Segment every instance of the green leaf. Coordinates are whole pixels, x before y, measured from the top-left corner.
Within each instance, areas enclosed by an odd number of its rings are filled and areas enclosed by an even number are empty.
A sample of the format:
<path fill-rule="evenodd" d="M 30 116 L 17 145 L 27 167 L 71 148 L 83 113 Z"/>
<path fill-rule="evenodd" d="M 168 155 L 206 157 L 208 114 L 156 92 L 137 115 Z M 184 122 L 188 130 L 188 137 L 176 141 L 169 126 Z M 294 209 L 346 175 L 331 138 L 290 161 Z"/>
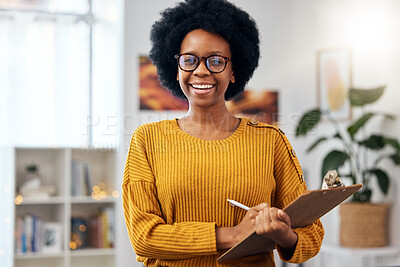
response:
<path fill-rule="evenodd" d="M 320 109 L 314 109 L 304 114 L 302 118 L 300 120 L 296 130 L 296 136 L 301 136 L 305 135 L 316 126 L 319 122 L 321 118 L 322 113 Z"/>
<path fill-rule="evenodd" d="M 308 153 L 310 152 L 322 142 L 328 140 L 328 138 L 324 137 L 319 138 L 317 141 L 316 141 L 308 148 L 306 152 Z"/>
<path fill-rule="evenodd" d="M 391 155 L 390 154 L 389 158 L 392 159 L 393 163 L 397 165 L 400 165 L 400 154 L 398 153 L 395 154 Z"/>
<path fill-rule="evenodd" d="M 359 129 L 363 127 L 369 120 L 370 119 L 377 114 L 370 112 L 368 112 L 358 119 L 356 122 L 349 126 L 347 130 L 353 140 L 355 135 L 357 133 Z"/>
<path fill-rule="evenodd" d="M 312 151 L 314 149 L 321 143 L 332 138 L 332 139 L 337 138 L 342 140 L 342 139 L 341 135 L 337 132 L 336 134 L 329 138 L 327 137 L 321 137 L 317 140 L 308 148 L 306 152 L 308 153 Z"/>
<path fill-rule="evenodd" d="M 326 155 L 323 161 L 321 177 L 322 179 L 329 170 L 338 170 L 341 166 L 345 165 L 343 164 L 351 157 L 346 153 L 341 151 L 335 150 L 332 151 Z"/>
<path fill-rule="evenodd" d="M 387 195 L 389 186 L 389 178 L 387 174 L 382 170 L 377 168 L 375 169 L 371 169 L 366 172 L 373 175 L 377 178 L 379 186 L 382 191 L 385 195 Z"/>
<path fill-rule="evenodd" d="M 372 117 L 376 115 L 380 115 L 383 116 L 388 119 L 396 119 L 394 118 L 396 117 L 391 114 L 387 114 L 375 112 L 367 112 L 351 125 L 347 128 L 347 130 L 353 140 L 356 134 Z M 395 142 L 393 140 L 389 139 L 391 142 Z M 399 147 L 400 149 L 400 144 Z"/>
<path fill-rule="evenodd" d="M 381 86 L 381 87 L 369 89 L 362 89 L 350 88 L 349 91 L 349 97 L 351 106 L 362 106 L 368 104 L 373 103 L 379 99 L 382 95 L 384 91 L 385 87 L 386 86 Z"/>
<path fill-rule="evenodd" d="M 361 146 L 364 146 L 370 149 L 375 150 L 379 150 L 383 148 L 386 144 L 385 139 L 383 136 L 377 135 L 371 135 L 369 138 L 362 141 L 358 142 Z"/>
<path fill-rule="evenodd" d="M 390 145 L 399 152 L 400 152 L 400 146 L 399 142 L 395 139 L 391 138 L 386 138 L 384 139 L 385 143 Z"/>

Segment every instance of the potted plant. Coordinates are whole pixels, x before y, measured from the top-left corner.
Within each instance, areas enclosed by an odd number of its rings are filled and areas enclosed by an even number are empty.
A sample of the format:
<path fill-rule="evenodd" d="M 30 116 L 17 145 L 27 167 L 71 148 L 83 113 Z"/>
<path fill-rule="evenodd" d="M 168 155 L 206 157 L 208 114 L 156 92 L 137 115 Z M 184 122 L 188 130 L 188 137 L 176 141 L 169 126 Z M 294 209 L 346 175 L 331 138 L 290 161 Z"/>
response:
<path fill-rule="evenodd" d="M 306 135 L 320 124 L 324 118 L 331 124 L 333 131 L 331 135 L 318 137 L 307 150 L 307 154 L 325 142 L 330 141 L 338 142 L 339 146 L 326 154 L 323 160 L 321 172 L 321 178 L 330 170 L 337 170 L 340 178 L 349 178 L 353 184 L 362 183 L 364 187 L 352 196 L 351 202 L 340 205 L 341 223 L 341 243 L 345 246 L 361 247 L 370 246 L 384 246 L 387 242 L 386 225 L 385 221 L 388 208 L 387 204 L 380 205 L 370 203 L 374 188 L 371 183 L 373 179 L 377 179 L 378 188 L 386 195 L 389 191 L 390 179 L 382 164 L 383 160 L 390 160 L 396 165 L 400 165 L 400 144 L 396 138 L 374 133 L 370 135 L 365 128 L 368 122 L 375 116 L 380 116 L 392 120 L 396 118 L 392 115 L 365 110 L 366 105 L 376 102 L 383 94 L 385 87 L 379 87 L 370 89 L 362 89 L 350 88 L 347 96 L 353 110 L 357 108 L 361 109 L 360 115 L 349 123 L 351 124 L 345 128 L 331 116 L 332 110 L 316 108 L 305 113 L 300 119 L 296 129 L 296 136 L 300 137 Z M 356 236 L 361 234 L 357 230 L 368 233 L 367 240 Z M 381 240 L 371 239 L 371 232 L 376 233 Z M 376 218 L 378 213 L 382 215 L 383 219 L 372 223 Z M 365 228 L 361 225 L 363 221 L 370 225 Z M 384 227 L 380 232 L 377 227 L 380 223 Z M 374 212 L 373 216 L 369 215 L 362 215 L 366 212 Z M 345 227 L 349 228 L 350 233 L 343 233 Z M 367 220 L 362 216 L 370 216 Z"/>

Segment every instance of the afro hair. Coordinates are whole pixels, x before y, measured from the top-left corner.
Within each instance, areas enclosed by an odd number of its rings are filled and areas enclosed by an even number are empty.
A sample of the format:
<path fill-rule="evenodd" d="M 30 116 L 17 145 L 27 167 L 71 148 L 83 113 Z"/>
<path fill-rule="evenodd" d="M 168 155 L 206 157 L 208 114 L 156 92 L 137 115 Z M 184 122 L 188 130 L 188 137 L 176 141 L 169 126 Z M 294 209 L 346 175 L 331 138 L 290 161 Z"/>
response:
<path fill-rule="evenodd" d="M 157 21 L 153 24 L 150 37 L 152 45 L 149 56 L 153 63 L 157 68 L 157 74 L 162 85 L 172 91 L 174 95 L 185 99 L 185 97 L 176 78 L 178 69 L 176 59 L 173 57 L 180 52 L 181 43 L 186 34 L 196 29 L 202 29 L 211 33 L 215 33 L 221 36 L 230 44 L 232 65 L 235 77 L 235 83 L 230 83 L 225 94 L 225 99 L 228 100 L 244 90 L 246 84 L 251 77 L 258 64 L 260 54 L 259 47 L 259 35 L 257 26 L 254 20 L 244 11 L 225 0 L 185 0 L 174 7 L 164 10 L 161 14 L 161 19 Z"/>

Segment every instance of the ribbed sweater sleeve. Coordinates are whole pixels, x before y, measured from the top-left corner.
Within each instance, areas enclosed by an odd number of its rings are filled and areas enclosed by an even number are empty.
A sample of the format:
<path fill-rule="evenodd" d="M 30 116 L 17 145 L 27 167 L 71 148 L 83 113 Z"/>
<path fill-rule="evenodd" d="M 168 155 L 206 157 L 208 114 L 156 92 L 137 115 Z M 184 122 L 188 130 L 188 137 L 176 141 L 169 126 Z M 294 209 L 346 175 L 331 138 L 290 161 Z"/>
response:
<path fill-rule="evenodd" d="M 283 133 L 279 133 L 276 142 L 275 150 L 274 173 L 277 184 L 277 192 L 275 205 L 280 208 L 284 208 L 299 196 L 307 189 L 299 162 L 293 149 L 286 137 Z M 277 245 L 276 248 L 282 260 L 293 263 L 302 263 L 313 257 L 318 253 L 324 237 L 324 229 L 319 219 L 312 224 L 305 227 L 293 229 L 298 236 L 298 239 L 294 254 L 288 257 L 283 249 Z"/>
<path fill-rule="evenodd" d="M 135 132 L 132 138 L 124 172 L 123 185 L 123 203 L 125 219 L 130 239 L 136 254 L 142 257 L 164 259 L 183 259 L 201 255 L 214 254 L 217 252 L 216 246 L 215 227 L 215 223 L 209 222 L 183 222 L 171 224 L 167 224 L 163 218 L 158 198 L 153 171 L 149 163 L 145 142 L 146 137 L 142 127 L 139 127 Z"/>

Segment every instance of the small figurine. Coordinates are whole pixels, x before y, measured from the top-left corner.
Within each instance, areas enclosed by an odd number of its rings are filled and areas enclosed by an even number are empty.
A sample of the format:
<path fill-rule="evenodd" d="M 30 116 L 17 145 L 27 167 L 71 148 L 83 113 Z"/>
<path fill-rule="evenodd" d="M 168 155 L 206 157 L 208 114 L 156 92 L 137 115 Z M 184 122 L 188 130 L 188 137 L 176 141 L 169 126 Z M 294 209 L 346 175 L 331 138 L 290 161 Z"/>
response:
<path fill-rule="evenodd" d="M 323 180 L 323 183 L 321 189 L 325 189 L 339 187 L 343 187 L 344 185 L 345 184 L 341 183 L 340 179 L 336 170 L 331 170 L 329 171 L 328 171 Z"/>

